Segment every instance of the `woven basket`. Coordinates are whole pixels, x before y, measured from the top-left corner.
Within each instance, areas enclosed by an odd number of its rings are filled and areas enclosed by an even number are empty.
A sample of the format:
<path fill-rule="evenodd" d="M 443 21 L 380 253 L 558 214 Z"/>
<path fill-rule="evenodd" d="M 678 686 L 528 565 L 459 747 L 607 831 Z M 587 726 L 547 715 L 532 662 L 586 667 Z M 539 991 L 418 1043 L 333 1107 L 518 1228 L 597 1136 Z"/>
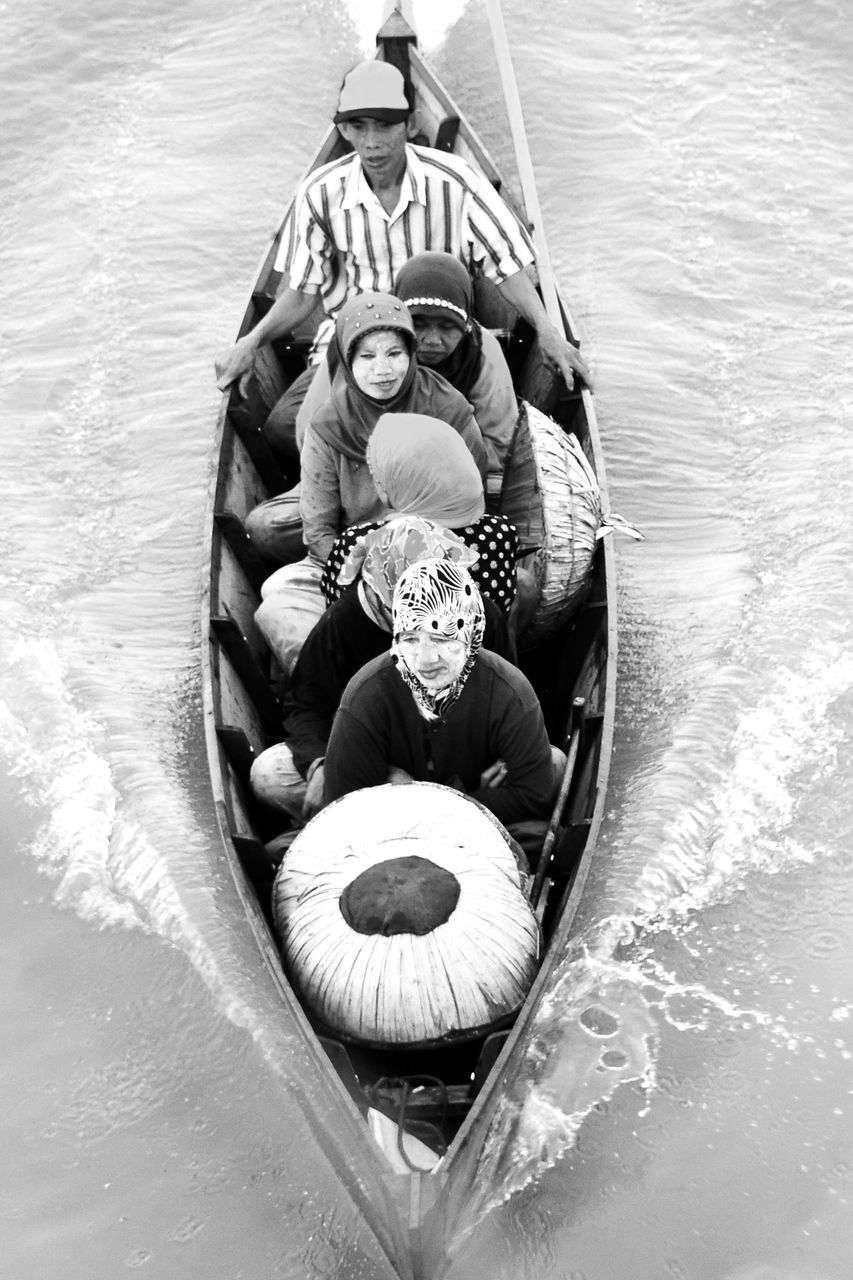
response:
<path fill-rule="evenodd" d="M 297 837 L 285 855 L 273 888 L 273 917 L 281 942 L 285 969 L 307 1007 L 319 1021 L 346 1039 L 383 1046 L 412 1047 L 485 1029 L 514 1013 L 522 1004 L 536 972 L 539 950 L 539 928 L 522 886 L 522 876 L 507 832 L 485 808 L 449 788 L 427 782 L 400 786 L 386 785 L 353 792 L 323 809 Z M 458 884 L 458 899 L 447 919 L 423 933 L 396 932 L 389 935 L 356 931 L 345 917 L 341 898 L 359 877 L 383 864 L 397 866 L 409 861 L 429 863 L 439 875 Z"/>
<path fill-rule="evenodd" d="M 539 600 L 532 618 L 521 639 L 521 648 L 530 649 L 548 637 L 571 616 L 583 595 L 594 555 L 598 530 L 602 523 L 601 495 L 596 477 L 577 440 L 535 407 L 524 403 L 505 472 L 501 501 L 502 512 L 517 528 L 521 545 L 539 548 L 519 563 L 534 575 Z"/>

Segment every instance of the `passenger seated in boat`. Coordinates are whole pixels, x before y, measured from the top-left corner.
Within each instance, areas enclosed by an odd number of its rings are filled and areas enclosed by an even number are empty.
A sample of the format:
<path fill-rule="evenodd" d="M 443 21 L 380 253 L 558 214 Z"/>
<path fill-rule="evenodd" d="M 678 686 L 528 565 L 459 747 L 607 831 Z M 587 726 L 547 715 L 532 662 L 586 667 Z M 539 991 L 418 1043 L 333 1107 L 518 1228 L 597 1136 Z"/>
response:
<path fill-rule="evenodd" d="M 399 580 L 393 598 L 393 643 L 390 651 L 365 665 L 347 686 L 333 724 L 325 756 L 325 803 L 357 790 L 393 781 L 431 781 L 456 788 L 487 807 L 505 825 L 547 817 L 556 791 L 555 764 L 565 758 L 550 746 L 538 697 L 524 675 L 504 659 L 482 648 L 484 617 L 482 596 L 465 568 L 444 560 L 423 560 L 408 568 Z"/>
<path fill-rule="evenodd" d="M 436 415 L 456 431 L 478 467 L 481 492 L 486 470 L 486 451 L 469 403 L 438 375 L 417 365 L 413 324 L 403 304 L 391 295 L 361 294 L 345 306 L 337 320 L 335 339 L 339 357 L 330 400 L 314 415 L 303 447 L 300 503 L 305 559 L 282 566 L 264 582 L 255 620 L 285 675 L 289 674 L 303 641 L 326 606 L 320 584 L 323 567 L 337 535 L 348 525 L 384 515 L 388 508 L 376 489 L 366 462 L 366 446 L 380 416 L 389 408 L 399 410 L 395 418 L 404 434 L 410 425 L 410 409 Z M 292 539 L 292 507 L 286 496 L 260 505 L 249 514 L 245 527 L 256 544 L 269 553 L 283 534 L 278 512 L 283 513 L 287 539 Z"/>
<path fill-rule="evenodd" d="M 347 299 L 360 290 L 390 291 L 405 260 L 424 250 L 446 250 L 496 283 L 504 298 L 536 331 L 544 357 L 560 369 L 570 387 L 576 374 L 590 384 L 588 366 L 547 315 L 527 270 L 535 260 L 530 236 L 487 180 L 456 155 L 407 142 L 418 128 L 402 74 L 390 63 L 372 59 L 355 66 L 343 79 L 334 121 L 354 152 L 317 168 L 297 190 L 289 235 L 283 237 L 275 268 L 283 273 L 285 286 L 268 312 L 252 330 L 220 356 L 216 366 L 218 384 L 223 388 L 252 368 L 258 348 L 306 323 L 320 299 L 327 315 L 333 319 Z"/>
<path fill-rule="evenodd" d="M 422 252 L 400 268 L 394 288 L 395 295 L 405 302 L 414 323 L 419 363 L 436 371 L 467 398 L 472 406 L 489 454 L 487 493 L 490 507 L 496 507 L 501 491 L 504 465 L 519 415 L 518 405 L 511 375 L 498 339 L 474 319 L 474 296 L 471 276 L 459 260 L 444 252 Z"/>
<path fill-rule="evenodd" d="M 432 369 L 464 395 L 472 406 L 486 446 L 488 457 L 487 497 L 491 509 L 496 509 L 501 491 L 505 461 L 520 412 L 509 368 L 497 338 L 474 319 L 474 295 L 472 279 L 460 260 L 445 252 L 422 252 L 400 267 L 393 293 L 406 303 L 416 332 L 418 364 Z M 324 364 L 313 380 L 295 417 L 295 441 L 289 453 L 295 457 L 302 444 L 311 415 L 328 396 L 330 383 L 328 367 Z"/>
<path fill-rule="evenodd" d="M 392 516 L 387 522 L 360 536 L 353 563 L 347 566 L 349 586 L 318 620 L 302 647 L 283 701 L 283 741 L 258 755 L 251 770 L 251 784 L 257 796 L 271 807 L 287 812 L 298 821 L 312 816 L 323 804 L 323 760 L 334 717 L 344 689 L 363 664 L 391 648 L 392 606 L 393 592 L 402 573 L 418 560 L 443 558 L 471 568 L 477 560 L 477 552 L 464 544 L 456 535 L 419 516 Z M 509 658 L 506 619 L 493 602 L 485 599 L 485 643 L 494 652 Z"/>
<path fill-rule="evenodd" d="M 310 557 L 324 564 L 337 535 L 349 525 L 382 516 L 388 508 L 377 491 L 366 463 L 366 447 L 379 418 L 388 411 L 400 415 L 416 412 L 438 417 L 460 434 L 480 472 L 482 486 L 487 471 L 487 455 L 482 436 L 468 401 L 439 375 L 418 365 L 412 319 L 403 303 L 389 294 L 363 293 L 345 305 L 336 321 L 335 341 L 337 364 L 329 399 L 313 414 L 302 449 L 299 505 L 305 546 Z M 285 498 L 273 498 L 257 507 L 247 517 L 246 528 L 256 547 L 275 559 L 280 547 L 279 516 L 285 517 L 289 529 L 292 522 L 292 504 Z M 409 420 L 401 416 L 397 422 L 401 430 L 408 430 Z"/>
<path fill-rule="evenodd" d="M 515 597 L 517 540 L 515 528 L 504 516 L 486 513 L 482 481 L 471 455 L 456 432 L 445 423 L 422 414 L 410 414 L 404 428 L 397 414 L 388 413 L 381 415 L 366 447 L 366 460 L 376 488 L 391 513 L 421 516 L 453 531 L 479 554 L 470 572 L 483 594 L 490 598 L 507 614 Z M 333 543 L 320 584 L 328 602 L 336 599 L 344 588 L 337 577 L 364 533 L 381 522 L 348 527 Z"/>
<path fill-rule="evenodd" d="M 336 325 L 336 343 L 340 364 L 334 376 L 330 401 L 313 415 L 301 452 L 302 469 L 300 506 L 305 544 L 315 558 L 326 561 L 335 537 L 345 526 L 384 512 L 385 504 L 376 489 L 366 461 L 367 444 L 380 416 L 396 414 L 396 426 L 407 433 L 411 414 L 426 414 L 440 419 L 456 430 L 476 463 L 483 484 L 486 472 L 486 452 L 482 436 L 468 401 L 437 374 L 418 365 L 412 319 L 404 305 L 389 295 L 363 293 L 344 307 Z"/>

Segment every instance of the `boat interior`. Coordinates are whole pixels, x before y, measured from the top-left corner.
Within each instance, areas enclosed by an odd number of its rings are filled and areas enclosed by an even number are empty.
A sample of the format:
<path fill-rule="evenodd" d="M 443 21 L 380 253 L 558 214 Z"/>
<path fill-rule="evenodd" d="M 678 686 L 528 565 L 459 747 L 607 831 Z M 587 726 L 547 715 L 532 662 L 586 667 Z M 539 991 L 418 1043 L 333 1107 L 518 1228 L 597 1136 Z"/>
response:
<path fill-rule="evenodd" d="M 205 606 L 210 696 L 206 714 L 219 821 L 238 885 L 268 964 L 280 966 L 270 910 L 272 882 L 282 854 L 285 815 L 269 813 L 253 798 L 248 773 L 257 753 L 281 738 L 281 677 L 253 620 L 262 581 L 274 568 L 257 553 L 243 528 L 247 512 L 273 494 L 285 492 L 298 482 L 298 460 L 284 467 L 268 447 L 261 429 L 273 404 L 308 363 L 314 333 L 309 326 L 265 348 L 246 387 L 232 386 L 224 400 L 219 426 L 218 466 L 212 483 L 210 579 Z M 540 697 L 551 742 L 568 747 L 573 740 L 577 763 L 553 821 L 550 854 L 537 879 L 537 909 L 546 955 L 550 939 L 564 930 L 597 811 L 602 763 L 608 760 L 608 662 L 613 638 L 608 619 L 607 552 L 599 543 L 584 596 L 570 620 L 535 648 L 521 650 L 519 663 Z M 398 1134 L 410 1133 L 440 1155 L 453 1140 L 513 1032 L 512 1020 L 442 1042 L 394 1052 L 374 1046 L 350 1044 L 306 1015 L 345 1089 L 363 1116 L 373 1109 L 395 1121 Z M 576 437 L 593 466 L 597 460 L 586 398 L 579 389 L 568 390 L 560 377 L 544 363 L 530 327 L 505 304 L 493 284 L 476 281 L 477 318 L 500 338 L 520 398 L 534 404 Z M 418 95 L 421 142 L 466 156 L 500 186 L 498 171 L 414 48 L 407 47 Z M 281 239 L 287 232 L 288 213 L 264 258 L 239 334 L 249 331 L 272 305 L 282 280 L 275 266 Z M 349 149 L 333 128 L 311 168 Z M 564 331 L 572 338 L 570 319 L 562 312 Z M 525 555 L 537 549 L 521 537 Z M 395 51 L 386 41 L 386 57 Z"/>

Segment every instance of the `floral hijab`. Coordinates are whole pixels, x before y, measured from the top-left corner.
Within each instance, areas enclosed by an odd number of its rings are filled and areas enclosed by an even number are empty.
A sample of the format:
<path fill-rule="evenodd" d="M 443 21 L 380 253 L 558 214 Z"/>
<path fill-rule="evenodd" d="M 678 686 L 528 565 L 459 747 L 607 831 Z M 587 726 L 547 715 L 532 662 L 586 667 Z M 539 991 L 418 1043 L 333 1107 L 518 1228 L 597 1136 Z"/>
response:
<path fill-rule="evenodd" d="M 482 644 L 485 627 L 485 616 L 481 594 L 465 568 L 451 560 L 421 560 L 408 568 L 400 578 L 393 596 L 393 638 L 391 653 L 398 672 L 412 694 L 420 715 L 427 721 L 441 720 L 458 699 L 471 672 Z M 461 640 L 466 650 L 466 659 L 461 672 L 446 688 L 437 691 L 429 689 L 409 666 L 399 642 L 403 634 L 421 631 L 441 638 Z"/>
<path fill-rule="evenodd" d="M 392 631 L 392 604 L 395 589 L 402 575 L 412 564 L 425 559 L 447 559 L 467 568 L 478 561 L 478 552 L 469 547 L 455 534 L 420 516 L 391 516 L 387 522 L 359 537 L 350 550 L 338 576 L 338 582 L 344 587 L 359 578 L 359 598 L 364 610 L 374 622 L 388 632 Z"/>

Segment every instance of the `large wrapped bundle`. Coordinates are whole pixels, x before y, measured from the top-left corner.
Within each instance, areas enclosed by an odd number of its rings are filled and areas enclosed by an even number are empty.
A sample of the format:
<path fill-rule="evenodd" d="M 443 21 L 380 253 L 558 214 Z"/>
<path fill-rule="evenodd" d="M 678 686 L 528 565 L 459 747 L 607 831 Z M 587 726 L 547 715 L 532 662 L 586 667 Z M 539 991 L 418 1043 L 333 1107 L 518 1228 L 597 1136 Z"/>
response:
<path fill-rule="evenodd" d="M 490 812 L 455 791 L 429 782 L 401 786 L 387 785 L 351 793 L 322 810 L 295 839 L 278 870 L 273 892 L 273 912 L 288 976 L 315 1017 L 342 1037 L 373 1045 L 410 1047 L 487 1028 L 519 1009 L 534 978 L 539 952 L 539 927 L 523 889 L 523 875 L 508 835 Z"/>
<path fill-rule="evenodd" d="M 539 600 L 532 618 L 521 639 L 522 647 L 529 648 L 545 639 L 571 615 L 582 597 L 594 555 L 597 537 L 603 518 L 599 486 L 594 473 L 575 436 L 568 433 L 532 405 L 524 403 L 507 465 L 501 499 L 501 511 L 517 528 L 521 545 L 539 548 L 520 563 L 534 575 Z"/>

